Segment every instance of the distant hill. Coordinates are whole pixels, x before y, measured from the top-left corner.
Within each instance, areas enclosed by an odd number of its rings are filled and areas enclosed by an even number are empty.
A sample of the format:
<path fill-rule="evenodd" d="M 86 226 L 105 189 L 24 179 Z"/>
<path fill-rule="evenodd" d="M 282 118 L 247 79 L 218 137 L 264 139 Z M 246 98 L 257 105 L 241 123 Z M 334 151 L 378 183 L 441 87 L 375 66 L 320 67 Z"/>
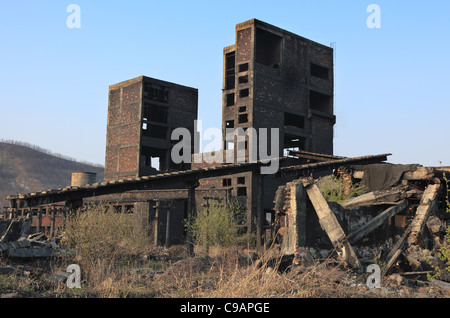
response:
<path fill-rule="evenodd" d="M 104 168 L 101 166 L 77 161 L 73 159 L 56 154 L 39 147 L 19 142 L 11 142 L 0 142 L 0 208 L 9 205 L 7 200 L 4 199 L 6 195 L 26 193 L 51 189 L 55 189 L 70 186 L 71 182 L 71 173 L 76 171 L 91 172 L 97 173 L 97 182 L 103 182 L 104 174 Z"/>

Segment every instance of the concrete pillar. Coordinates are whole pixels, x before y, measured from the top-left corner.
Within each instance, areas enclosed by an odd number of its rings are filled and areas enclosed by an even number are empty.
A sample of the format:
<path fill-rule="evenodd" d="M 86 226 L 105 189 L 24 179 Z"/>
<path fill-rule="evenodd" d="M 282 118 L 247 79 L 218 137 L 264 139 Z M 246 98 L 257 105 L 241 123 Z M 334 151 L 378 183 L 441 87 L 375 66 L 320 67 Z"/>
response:
<path fill-rule="evenodd" d="M 264 198 L 263 193 L 264 195 L 264 177 L 261 173 L 257 173 L 257 213 L 256 217 L 257 223 L 257 250 L 261 250 L 262 249 L 264 245 L 264 241 L 265 231 L 264 226 L 265 216 L 263 203 Z"/>
<path fill-rule="evenodd" d="M 195 188 L 199 185 L 198 182 L 191 182 L 187 184 L 188 190 L 188 194 L 187 215 L 188 225 L 187 229 L 186 242 L 187 250 L 186 248 L 187 256 L 190 257 L 194 255 L 194 245 L 192 233 L 190 227 L 191 223 L 196 216 L 195 192 Z"/>

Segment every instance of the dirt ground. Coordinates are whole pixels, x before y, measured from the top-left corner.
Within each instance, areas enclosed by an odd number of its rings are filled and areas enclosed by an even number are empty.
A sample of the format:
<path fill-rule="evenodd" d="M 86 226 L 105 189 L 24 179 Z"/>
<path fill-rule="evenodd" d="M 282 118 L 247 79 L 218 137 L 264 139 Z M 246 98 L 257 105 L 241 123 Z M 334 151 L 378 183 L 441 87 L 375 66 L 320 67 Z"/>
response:
<path fill-rule="evenodd" d="M 385 277 L 381 277 L 380 286 L 371 288 L 368 280 L 371 273 L 358 273 L 334 260 L 309 264 L 292 265 L 289 259 L 271 258 L 263 260 L 256 255 L 239 249 L 227 249 L 215 256 L 197 256 L 186 259 L 184 246 L 174 246 L 169 249 L 153 248 L 145 254 L 138 256 L 139 260 L 118 275 L 110 275 L 94 285 L 86 279 L 81 278 L 81 288 L 68 288 L 67 281 L 69 273 L 64 269 L 68 262 L 59 260 L 32 260 L 28 262 L 0 259 L 0 298 L 53 298 L 57 297 L 70 298 L 140 298 L 145 297 L 158 298 L 162 297 L 167 298 L 446 298 L 450 297 L 450 291 L 445 282 L 430 279 L 425 275 L 407 275 L 400 273 L 395 273 Z"/>

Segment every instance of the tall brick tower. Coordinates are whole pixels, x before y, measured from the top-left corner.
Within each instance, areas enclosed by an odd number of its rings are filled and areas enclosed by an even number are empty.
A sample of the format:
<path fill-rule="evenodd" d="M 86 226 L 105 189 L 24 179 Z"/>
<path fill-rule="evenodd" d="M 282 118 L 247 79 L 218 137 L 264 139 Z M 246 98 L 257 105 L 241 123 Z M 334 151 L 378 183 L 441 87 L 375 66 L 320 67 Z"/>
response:
<path fill-rule="evenodd" d="M 336 120 L 333 109 L 334 79 L 334 54 L 332 48 L 313 41 L 259 20 L 253 19 L 236 25 L 235 30 L 235 44 L 225 47 L 223 51 L 222 131 L 224 156 L 228 158 L 231 148 L 236 160 L 238 150 L 246 149 L 246 157 L 251 145 L 247 142 L 238 144 L 238 138 L 227 141 L 226 128 L 241 129 L 255 128 L 258 133 L 261 128 L 278 128 L 279 138 L 275 153 L 271 153 L 271 139 L 270 135 L 267 143 L 269 154 L 274 157 L 288 155 L 290 150 L 298 150 L 333 155 L 333 127 Z M 247 219 L 246 226 L 249 231 L 254 232 L 258 212 L 258 176 L 251 171 L 237 174 L 232 174 L 219 178 L 201 179 L 200 188 L 225 189 L 244 203 L 247 210 Z M 288 177 L 280 178 L 275 175 L 265 175 L 264 180 L 264 193 L 274 193 L 280 185 L 290 181 Z M 262 204 L 266 219 L 273 218 L 273 197 L 264 195 Z M 298 163 L 299 159 L 291 158 Z"/>
<path fill-rule="evenodd" d="M 181 170 L 191 168 L 185 164 L 176 164 L 171 161 L 170 154 L 173 144 L 179 142 L 170 139 L 172 130 L 179 127 L 187 128 L 194 137 L 194 122 L 197 118 L 198 100 L 198 90 L 196 89 L 144 76 L 140 76 L 114 85 L 109 86 L 109 96 L 106 147 L 105 164 L 105 181 L 117 180 L 154 174 L 163 171 Z"/>
<path fill-rule="evenodd" d="M 225 137 L 225 128 L 279 128 L 279 156 L 283 156 L 290 150 L 303 150 L 326 154 L 333 154 L 333 128 L 335 121 L 333 110 L 333 49 L 256 19 L 253 19 L 236 25 L 236 44 L 223 48 L 224 61 L 222 123 L 224 149 L 237 146 L 236 142 L 227 144 Z"/>

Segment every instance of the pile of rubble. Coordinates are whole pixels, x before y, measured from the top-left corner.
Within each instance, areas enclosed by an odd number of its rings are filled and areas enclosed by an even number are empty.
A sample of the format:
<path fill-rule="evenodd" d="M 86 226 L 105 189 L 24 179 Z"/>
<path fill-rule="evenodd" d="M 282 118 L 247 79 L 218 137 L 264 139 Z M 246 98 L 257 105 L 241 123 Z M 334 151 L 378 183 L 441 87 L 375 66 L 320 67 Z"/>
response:
<path fill-rule="evenodd" d="M 294 262 L 327 259 L 333 254 L 341 261 L 358 271 L 363 271 L 366 265 L 374 263 L 382 264 L 383 276 L 396 275 L 415 280 L 422 279 L 421 284 L 447 266 L 441 261 L 439 249 L 445 245 L 446 230 L 450 227 L 450 213 L 447 213 L 447 181 L 445 171 L 450 175 L 450 169 L 425 167 L 413 165 L 371 164 L 373 165 L 344 167 L 336 171 L 336 176 L 347 182 L 349 189 L 356 184 L 365 186 L 368 192 L 340 203 L 328 202 L 323 196 L 317 185 L 317 180 L 307 177 L 298 179 L 279 187 L 274 199 L 276 220 L 274 240 L 278 242 L 282 253 L 295 256 Z M 446 269 L 438 276 L 441 287 L 450 289 L 450 275 Z"/>
<path fill-rule="evenodd" d="M 30 216 L 25 218 L 19 218 L 0 220 L 0 257 L 15 259 L 27 259 L 50 258 L 58 255 L 61 251 L 58 245 L 60 238 L 56 237 L 48 237 L 43 233 L 31 233 L 31 220 Z"/>

